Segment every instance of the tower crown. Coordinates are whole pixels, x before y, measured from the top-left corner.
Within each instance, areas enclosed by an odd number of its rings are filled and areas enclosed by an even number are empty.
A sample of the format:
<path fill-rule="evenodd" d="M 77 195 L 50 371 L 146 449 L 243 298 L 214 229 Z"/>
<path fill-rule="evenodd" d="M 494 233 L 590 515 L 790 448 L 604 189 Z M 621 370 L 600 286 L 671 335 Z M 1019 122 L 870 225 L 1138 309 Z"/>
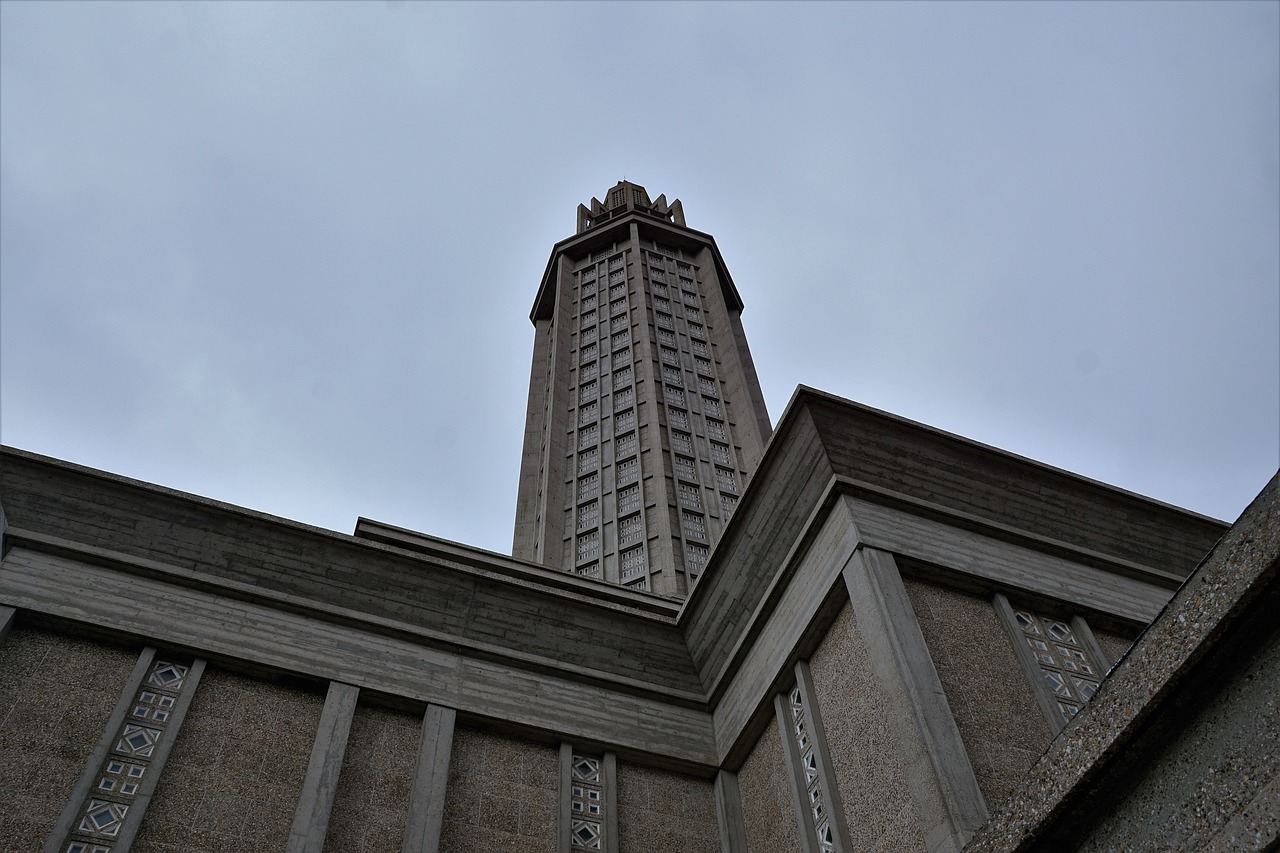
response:
<path fill-rule="evenodd" d="M 618 216 L 635 211 L 681 226 L 685 226 L 682 204 L 678 199 L 668 204 L 664 194 L 652 201 L 643 186 L 624 180 L 619 182 L 605 194 L 605 203 L 593 197 L 589 205 L 579 205 L 577 213 L 577 233 L 581 233 Z"/>

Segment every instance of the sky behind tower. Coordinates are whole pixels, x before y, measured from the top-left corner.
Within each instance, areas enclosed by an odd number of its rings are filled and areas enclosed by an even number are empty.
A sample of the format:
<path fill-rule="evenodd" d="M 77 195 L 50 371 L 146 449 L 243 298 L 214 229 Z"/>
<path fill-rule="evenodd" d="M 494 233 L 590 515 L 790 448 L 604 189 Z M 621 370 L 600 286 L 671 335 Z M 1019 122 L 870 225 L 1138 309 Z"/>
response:
<path fill-rule="evenodd" d="M 1218 518 L 1233 520 L 1280 462 L 1280 3 L 817 4 L 185 3 L 0 2 L 0 439 L 6 444 L 344 532 L 362 515 L 504 553 L 510 546 L 533 332 L 527 316 L 552 244 L 573 234 L 575 208 L 625 178 L 684 202 L 689 226 L 714 235 L 747 307 L 742 318 L 774 422 L 799 382 Z"/>

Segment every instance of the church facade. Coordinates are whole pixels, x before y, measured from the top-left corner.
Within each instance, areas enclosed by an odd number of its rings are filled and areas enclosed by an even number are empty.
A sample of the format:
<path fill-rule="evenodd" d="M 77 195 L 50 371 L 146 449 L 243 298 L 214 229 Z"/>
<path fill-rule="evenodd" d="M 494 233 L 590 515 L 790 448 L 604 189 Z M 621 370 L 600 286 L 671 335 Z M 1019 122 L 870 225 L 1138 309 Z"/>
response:
<path fill-rule="evenodd" d="M 362 518 L 350 537 L 6 447 L 0 454 L 0 628 L 0 850 L 64 853 L 139 851 L 722 851 L 726 853 L 1267 848 L 1280 825 L 1277 598 L 1280 509 L 1274 481 L 1234 527 L 802 386 L 776 425 L 770 425 L 738 316 L 743 306 L 713 239 L 685 226 L 683 208 L 625 181 L 578 211 L 578 233 L 554 247 L 533 310 L 535 342 L 513 555 L 508 557 Z"/>

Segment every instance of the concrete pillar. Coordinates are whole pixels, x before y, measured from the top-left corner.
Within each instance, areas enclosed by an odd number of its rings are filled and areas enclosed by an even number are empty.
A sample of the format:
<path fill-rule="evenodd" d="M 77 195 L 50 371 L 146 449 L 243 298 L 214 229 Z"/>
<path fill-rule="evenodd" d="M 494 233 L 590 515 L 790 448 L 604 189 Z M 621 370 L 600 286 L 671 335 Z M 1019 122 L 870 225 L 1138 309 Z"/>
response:
<path fill-rule="evenodd" d="M 286 849 L 291 853 L 321 853 L 333 804 L 350 728 L 358 698 L 359 687 L 331 681 L 324 706 Z"/>
<path fill-rule="evenodd" d="M 439 848 L 456 716 L 456 710 L 435 705 L 428 705 L 423 719 L 417 764 L 412 785 L 409 810 L 402 853 L 437 853 Z"/>

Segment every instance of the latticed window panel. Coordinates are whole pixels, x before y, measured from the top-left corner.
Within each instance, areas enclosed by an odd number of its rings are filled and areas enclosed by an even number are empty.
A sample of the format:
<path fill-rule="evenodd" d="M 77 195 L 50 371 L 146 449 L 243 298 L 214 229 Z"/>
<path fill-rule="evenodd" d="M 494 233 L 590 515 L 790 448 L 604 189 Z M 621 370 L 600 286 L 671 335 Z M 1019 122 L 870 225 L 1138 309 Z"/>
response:
<path fill-rule="evenodd" d="M 673 405 L 683 408 L 686 406 L 684 390 L 668 385 L 664 387 L 664 398 L 668 405 Z"/>
<path fill-rule="evenodd" d="M 677 476 L 686 480 L 696 481 L 696 467 L 693 459 L 686 457 L 677 455 L 674 459 L 674 471 Z"/>
<path fill-rule="evenodd" d="M 675 335 L 673 331 L 665 329 L 658 329 L 657 334 L 659 342 L 675 346 L 676 341 Z"/>
<path fill-rule="evenodd" d="M 581 451 L 578 455 L 578 469 L 579 473 L 586 473 L 595 470 L 599 465 L 599 450 L 595 446 L 589 449 Z"/>
<path fill-rule="evenodd" d="M 630 342 L 630 330 L 628 329 L 611 336 L 611 345 L 614 350 L 625 346 L 629 346 Z"/>
<path fill-rule="evenodd" d="M 700 324 L 692 322 L 688 324 L 689 335 L 694 338 L 705 338 L 705 328 Z"/>
<path fill-rule="evenodd" d="M 599 433 L 599 429 L 597 424 L 593 423 L 582 427 L 578 430 L 578 445 L 581 450 L 595 445 L 598 441 Z"/>
<path fill-rule="evenodd" d="M 597 526 L 599 522 L 599 505 L 598 501 L 592 501 L 580 506 L 578 510 L 578 529 L 583 530 Z"/>
<path fill-rule="evenodd" d="M 578 414 L 578 420 L 580 425 L 585 425 L 595 421 L 598 415 L 598 403 L 594 402 L 590 402 L 579 407 Z"/>
<path fill-rule="evenodd" d="M 678 384 L 684 380 L 682 374 L 678 367 L 671 365 L 664 365 L 662 369 L 662 376 L 665 381 Z"/>
<path fill-rule="evenodd" d="M 670 430 L 670 436 L 671 446 L 676 452 L 691 455 L 693 452 L 691 438 L 690 434 L 679 430 Z"/>
<path fill-rule="evenodd" d="M 677 262 L 677 269 L 680 275 L 690 277 L 693 275 L 693 269 L 690 264 L 682 262 Z"/>
<path fill-rule="evenodd" d="M 707 417 L 706 424 L 707 434 L 709 438 L 715 439 L 724 442 L 727 438 L 724 422 Z"/>
<path fill-rule="evenodd" d="M 620 433 L 625 430 L 631 430 L 635 428 L 636 422 L 636 415 L 634 410 L 630 410 L 625 412 L 620 412 L 615 415 L 615 434 Z"/>
<path fill-rule="evenodd" d="M 673 247 L 655 242 L 654 247 L 657 252 L 665 256 L 673 258 L 678 258 L 679 254 L 677 250 Z"/>
<path fill-rule="evenodd" d="M 693 509 L 701 509 L 701 491 L 698 486 L 683 482 L 677 482 L 677 494 L 680 505 Z"/>
<path fill-rule="evenodd" d="M 621 518 L 619 522 L 619 539 L 621 545 L 630 545 L 640 542 L 643 538 L 643 522 L 639 513 Z"/>
<path fill-rule="evenodd" d="M 624 295 L 624 298 L 612 300 L 610 304 L 610 312 L 611 316 L 621 314 L 626 312 L 628 308 L 628 302 Z"/>
<path fill-rule="evenodd" d="M 681 409 L 669 408 L 667 411 L 667 418 L 669 426 L 685 430 L 689 430 L 689 421 L 687 413 Z"/>
<path fill-rule="evenodd" d="M 608 268 L 611 272 L 623 269 L 625 265 L 623 255 L 619 254 L 609 259 Z"/>
<path fill-rule="evenodd" d="M 605 810 L 603 776 L 599 759 L 573 754 L 572 759 L 571 786 L 571 820 L 570 839 L 572 848 L 603 850 Z"/>
<path fill-rule="evenodd" d="M 687 544 L 685 550 L 685 565 L 686 571 L 692 574 L 700 574 L 704 568 L 708 557 L 708 547 L 695 544 Z"/>
<path fill-rule="evenodd" d="M 812 816 L 819 852 L 828 853 L 834 850 L 834 834 L 831 826 L 814 744 L 808 730 L 801 691 L 798 685 L 791 690 L 788 699 L 788 707 L 790 712 L 789 731 L 800 757 L 806 791 L 805 798 Z"/>
<path fill-rule="evenodd" d="M 612 251 L 611 247 L 593 252 L 592 257 L 592 262 L 597 263 L 607 258 Z"/>
<path fill-rule="evenodd" d="M 599 485 L 599 473 L 595 472 L 580 477 L 578 481 L 577 494 L 578 501 L 582 502 L 597 496 Z"/>
<path fill-rule="evenodd" d="M 597 397 L 599 392 L 598 381 L 593 380 L 580 385 L 579 390 L 579 398 L 580 402 L 587 402 Z"/>
<path fill-rule="evenodd" d="M 674 328 L 673 318 L 670 314 L 658 311 L 660 312 L 655 312 L 655 319 L 658 326 L 660 329 L 670 330 Z"/>
<path fill-rule="evenodd" d="M 597 563 L 590 563 L 592 564 L 578 566 L 575 570 L 576 575 L 598 579 L 603 577 L 601 566 Z"/>
<path fill-rule="evenodd" d="M 664 297 L 668 296 L 669 291 L 668 290 L 667 285 L 655 282 L 652 286 L 651 290 L 654 295 Z"/>
<path fill-rule="evenodd" d="M 609 281 L 610 285 L 625 284 L 626 278 L 626 274 L 625 270 L 616 270 L 609 273 Z"/>
<path fill-rule="evenodd" d="M 695 367 L 698 372 L 709 376 L 713 375 L 712 364 L 709 359 L 697 356 L 695 356 L 694 361 Z"/>
<path fill-rule="evenodd" d="M 595 325 L 597 320 L 597 315 L 596 311 L 592 310 L 590 311 L 584 311 L 580 317 L 580 328 L 584 330 Z"/>
<path fill-rule="evenodd" d="M 707 396 L 714 397 L 718 397 L 718 387 L 716 381 L 707 377 L 699 376 L 698 381 L 699 388 L 702 393 Z"/>
<path fill-rule="evenodd" d="M 736 509 L 738 504 L 738 497 L 731 495 L 725 494 L 721 496 L 721 505 L 722 515 L 726 520 L 732 516 Z"/>
<path fill-rule="evenodd" d="M 614 393 L 613 400 L 614 410 L 617 411 L 634 405 L 635 396 L 634 387 L 626 387 Z"/>
<path fill-rule="evenodd" d="M 618 437 L 615 449 L 615 458 L 621 459 L 635 454 L 637 449 L 637 440 L 635 432 L 630 432 Z"/>
<path fill-rule="evenodd" d="M 631 349 L 625 348 L 613 353 L 612 360 L 612 365 L 614 370 L 631 364 Z"/>
<path fill-rule="evenodd" d="M 84 853 L 110 853 L 114 841 L 118 836 L 148 774 L 161 744 L 177 734 L 171 730 L 182 692 L 189 687 L 191 667 L 185 663 L 156 659 L 148 669 L 132 701 L 130 709 L 98 771 L 89 796 L 80 808 L 73 823 L 66 850 Z"/>
<path fill-rule="evenodd" d="M 1028 610 L 1015 608 L 1014 615 L 1048 688 L 1053 694 L 1064 719 L 1070 720 L 1097 691 L 1102 673 L 1102 667 L 1083 646 L 1068 623 L 1036 614 Z"/>
<path fill-rule="evenodd" d="M 682 512 L 682 527 L 686 536 L 690 538 L 702 540 L 706 540 L 706 530 L 704 517 L 700 514 L 696 514 L 687 512 Z"/>
<path fill-rule="evenodd" d="M 617 510 L 619 515 L 636 512 L 641 508 L 641 493 L 639 484 L 635 484 L 621 489 L 617 492 Z"/>
<path fill-rule="evenodd" d="M 598 362 L 593 361 L 583 365 L 580 370 L 579 383 L 586 383 L 598 379 L 599 367 Z"/>
<path fill-rule="evenodd" d="M 653 303 L 655 309 L 664 312 L 671 312 L 671 304 L 668 299 L 660 296 L 655 296 Z"/>
<path fill-rule="evenodd" d="M 631 383 L 633 376 L 633 371 L 630 365 L 628 364 L 621 369 L 614 371 L 613 376 L 613 384 L 615 389 Z"/>
<path fill-rule="evenodd" d="M 631 482 L 637 479 L 639 475 L 639 460 L 635 458 L 631 458 L 617 462 L 616 469 L 618 483 L 626 483 Z"/>
<path fill-rule="evenodd" d="M 715 462 L 725 465 L 731 464 L 731 460 L 728 446 L 713 440 L 710 444 L 710 450 L 712 458 Z"/>
<path fill-rule="evenodd" d="M 666 278 L 666 270 L 655 267 L 650 267 L 650 277 L 653 282 L 665 282 Z"/>
<path fill-rule="evenodd" d="M 618 284 L 614 283 L 609 290 L 609 296 L 610 300 L 616 300 L 625 297 L 627 292 L 625 284 Z"/>
<path fill-rule="evenodd" d="M 646 565 L 643 547 L 635 547 L 622 552 L 621 559 L 621 578 L 624 582 L 646 574 Z"/>
<path fill-rule="evenodd" d="M 721 407 L 718 400 L 708 397 L 702 397 L 704 415 L 716 417 L 722 417 Z"/>
<path fill-rule="evenodd" d="M 580 363 L 585 364 L 596 359 L 598 352 L 597 344 L 594 343 L 584 344 L 580 350 L 579 357 Z"/>
<path fill-rule="evenodd" d="M 698 303 L 698 296 L 696 293 L 689 290 L 682 290 L 682 298 L 685 303 L 689 305 L 696 306 Z"/>
<path fill-rule="evenodd" d="M 722 491 L 730 491 L 734 492 L 738 491 L 736 479 L 736 476 L 733 470 L 717 467 L 716 470 L 716 476 L 717 484 Z"/>
<path fill-rule="evenodd" d="M 600 536 L 598 530 L 580 535 L 577 540 L 577 562 L 581 563 L 590 560 L 594 560 L 598 558 L 599 554 Z"/>
<path fill-rule="evenodd" d="M 596 268 L 592 266 L 586 269 L 585 269 L 580 272 L 580 278 L 581 282 L 585 283 L 592 281 L 596 278 Z"/>
<path fill-rule="evenodd" d="M 625 314 L 613 317 L 610 322 L 610 332 L 621 332 L 629 327 L 629 317 Z"/>
<path fill-rule="evenodd" d="M 580 304 L 580 311 L 586 313 L 584 312 L 595 310 L 597 303 L 597 298 L 595 294 L 590 294 L 582 297 Z"/>
<path fill-rule="evenodd" d="M 669 365 L 678 365 L 678 351 L 672 348 L 664 346 L 660 348 L 660 358 L 663 363 Z"/>
<path fill-rule="evenodd" d="M 695 307 L 686 307 L 685 316 L 691 323 L 695 322 L 702 323 L 702 315 L 700 310 Z"/>

